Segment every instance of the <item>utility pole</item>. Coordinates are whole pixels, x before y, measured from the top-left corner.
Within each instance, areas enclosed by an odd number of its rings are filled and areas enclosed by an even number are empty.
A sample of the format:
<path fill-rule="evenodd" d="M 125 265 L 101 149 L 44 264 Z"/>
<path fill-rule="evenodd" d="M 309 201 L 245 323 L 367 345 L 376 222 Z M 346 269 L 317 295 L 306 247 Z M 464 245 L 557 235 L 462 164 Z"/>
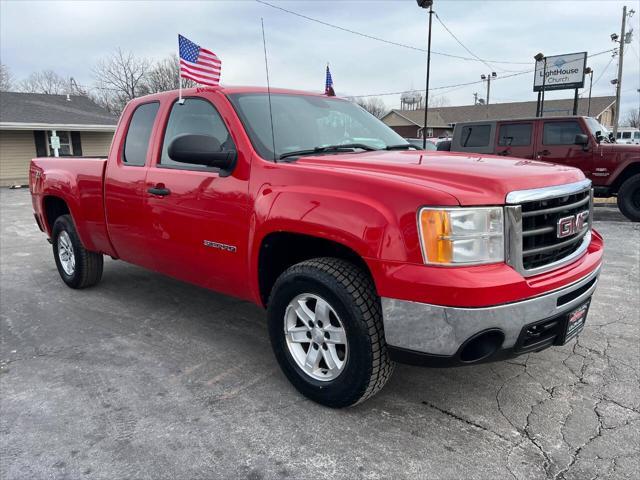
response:
<path fill-rule="evenodd" d="M 474 105 L 477 105 L 478 103 L 478 93 L 476 92 L 473 93 L 474 99 Z"/>
<path fill-rule="evenodd" d="M 619 110 L 620 108 L 620 103 L 622 80 L 624 48 L 626 38 L 625 35 L 627 11 L 627 7 L 623 6 L 623 11 L 621 29 L 621 33 L 619 39 L 619 54 L 618 73 L 616 85 L 616 95 L 613 130 L 614 138 L 617 134 L 620 114 Z"/>

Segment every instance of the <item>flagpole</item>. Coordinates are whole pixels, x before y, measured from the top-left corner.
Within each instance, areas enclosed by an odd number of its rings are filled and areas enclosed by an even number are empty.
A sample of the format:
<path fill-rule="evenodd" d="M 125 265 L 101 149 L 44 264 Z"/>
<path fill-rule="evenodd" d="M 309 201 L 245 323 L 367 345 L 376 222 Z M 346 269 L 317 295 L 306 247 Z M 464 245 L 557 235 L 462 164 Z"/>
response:
<path fill-rule="evenodd" d="M 180 53 L 180 34 L 179 36 L 179 41 L 178 62 L 178 67 L 179 87 L 179 98 L 178 103 L 183 105 L 184 101 L 182 97 L 182 85 L 181 74 Z"/>

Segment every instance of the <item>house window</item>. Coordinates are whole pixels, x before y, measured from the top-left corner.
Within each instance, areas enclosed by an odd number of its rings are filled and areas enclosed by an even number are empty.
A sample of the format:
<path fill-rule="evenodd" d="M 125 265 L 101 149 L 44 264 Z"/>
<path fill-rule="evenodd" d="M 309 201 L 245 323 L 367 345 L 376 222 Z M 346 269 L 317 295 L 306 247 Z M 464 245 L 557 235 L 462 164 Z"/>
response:
<path fill-rule="evenodd" d="M 56 131 L 56 135 L 60 138 L 60 147 L 58 151 L 59 156 L 73 156 L 73 151 L 71 139 L 71 135 L 69 131 Z M 47 131 L 47 142 L 48 156 L 55 156 L 54 149 L 51 144 L 52 131 Z"/>

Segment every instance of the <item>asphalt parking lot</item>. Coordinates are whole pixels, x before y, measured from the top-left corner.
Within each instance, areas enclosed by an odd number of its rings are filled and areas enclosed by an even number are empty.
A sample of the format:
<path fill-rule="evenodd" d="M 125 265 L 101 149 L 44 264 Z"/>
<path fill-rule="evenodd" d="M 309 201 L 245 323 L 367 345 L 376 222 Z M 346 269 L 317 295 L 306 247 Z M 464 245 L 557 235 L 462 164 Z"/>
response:
<path fill-rule="evenodd" d="M 0 385 L 0 478 L 5 479 L 39 478 L 170 479 L 225 478 L 329 478 L 538 479 L 638 478 L 640 450 L 640 225 L 627 222 L 613 207 L 597 207 L 594 225 L 606 239 L 606 262 L 585 329 L 576 342 L 505 362 L 457 369 L 428 369 L 398 365 L 390 383 L 379 395 L 357 407 L 337 411 L 321 407 L 301 397 L 281 374 L 269 347 L 263 311 L 253 305 L 184 284 L 118 261 L 106 260 L 103 281 L 97 287 L 82 291 L 69 290 L 59 279 L 49 246 L 33 221 L 28 190 L 0 191 L 1 264 Z"/>

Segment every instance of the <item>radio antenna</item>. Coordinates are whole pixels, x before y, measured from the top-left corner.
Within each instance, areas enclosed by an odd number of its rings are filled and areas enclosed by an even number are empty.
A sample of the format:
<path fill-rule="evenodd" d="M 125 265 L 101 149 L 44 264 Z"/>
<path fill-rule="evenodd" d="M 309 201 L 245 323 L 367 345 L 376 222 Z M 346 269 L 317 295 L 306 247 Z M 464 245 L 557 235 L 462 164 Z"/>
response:
<path fill-rule="evenodd" d="M 264 26 L 264 22 L 261 16 L 261 22 L 263 43 L 265 64 L 267 87 L 270 121 L 271 131 L 273 150 L 273 158 L 274 162 L 277 162 L 277 158 L 275 141 L 274 126 L 273 120 L 270 88 L 269 71 L 268 64 L 266 43 Z"/>

